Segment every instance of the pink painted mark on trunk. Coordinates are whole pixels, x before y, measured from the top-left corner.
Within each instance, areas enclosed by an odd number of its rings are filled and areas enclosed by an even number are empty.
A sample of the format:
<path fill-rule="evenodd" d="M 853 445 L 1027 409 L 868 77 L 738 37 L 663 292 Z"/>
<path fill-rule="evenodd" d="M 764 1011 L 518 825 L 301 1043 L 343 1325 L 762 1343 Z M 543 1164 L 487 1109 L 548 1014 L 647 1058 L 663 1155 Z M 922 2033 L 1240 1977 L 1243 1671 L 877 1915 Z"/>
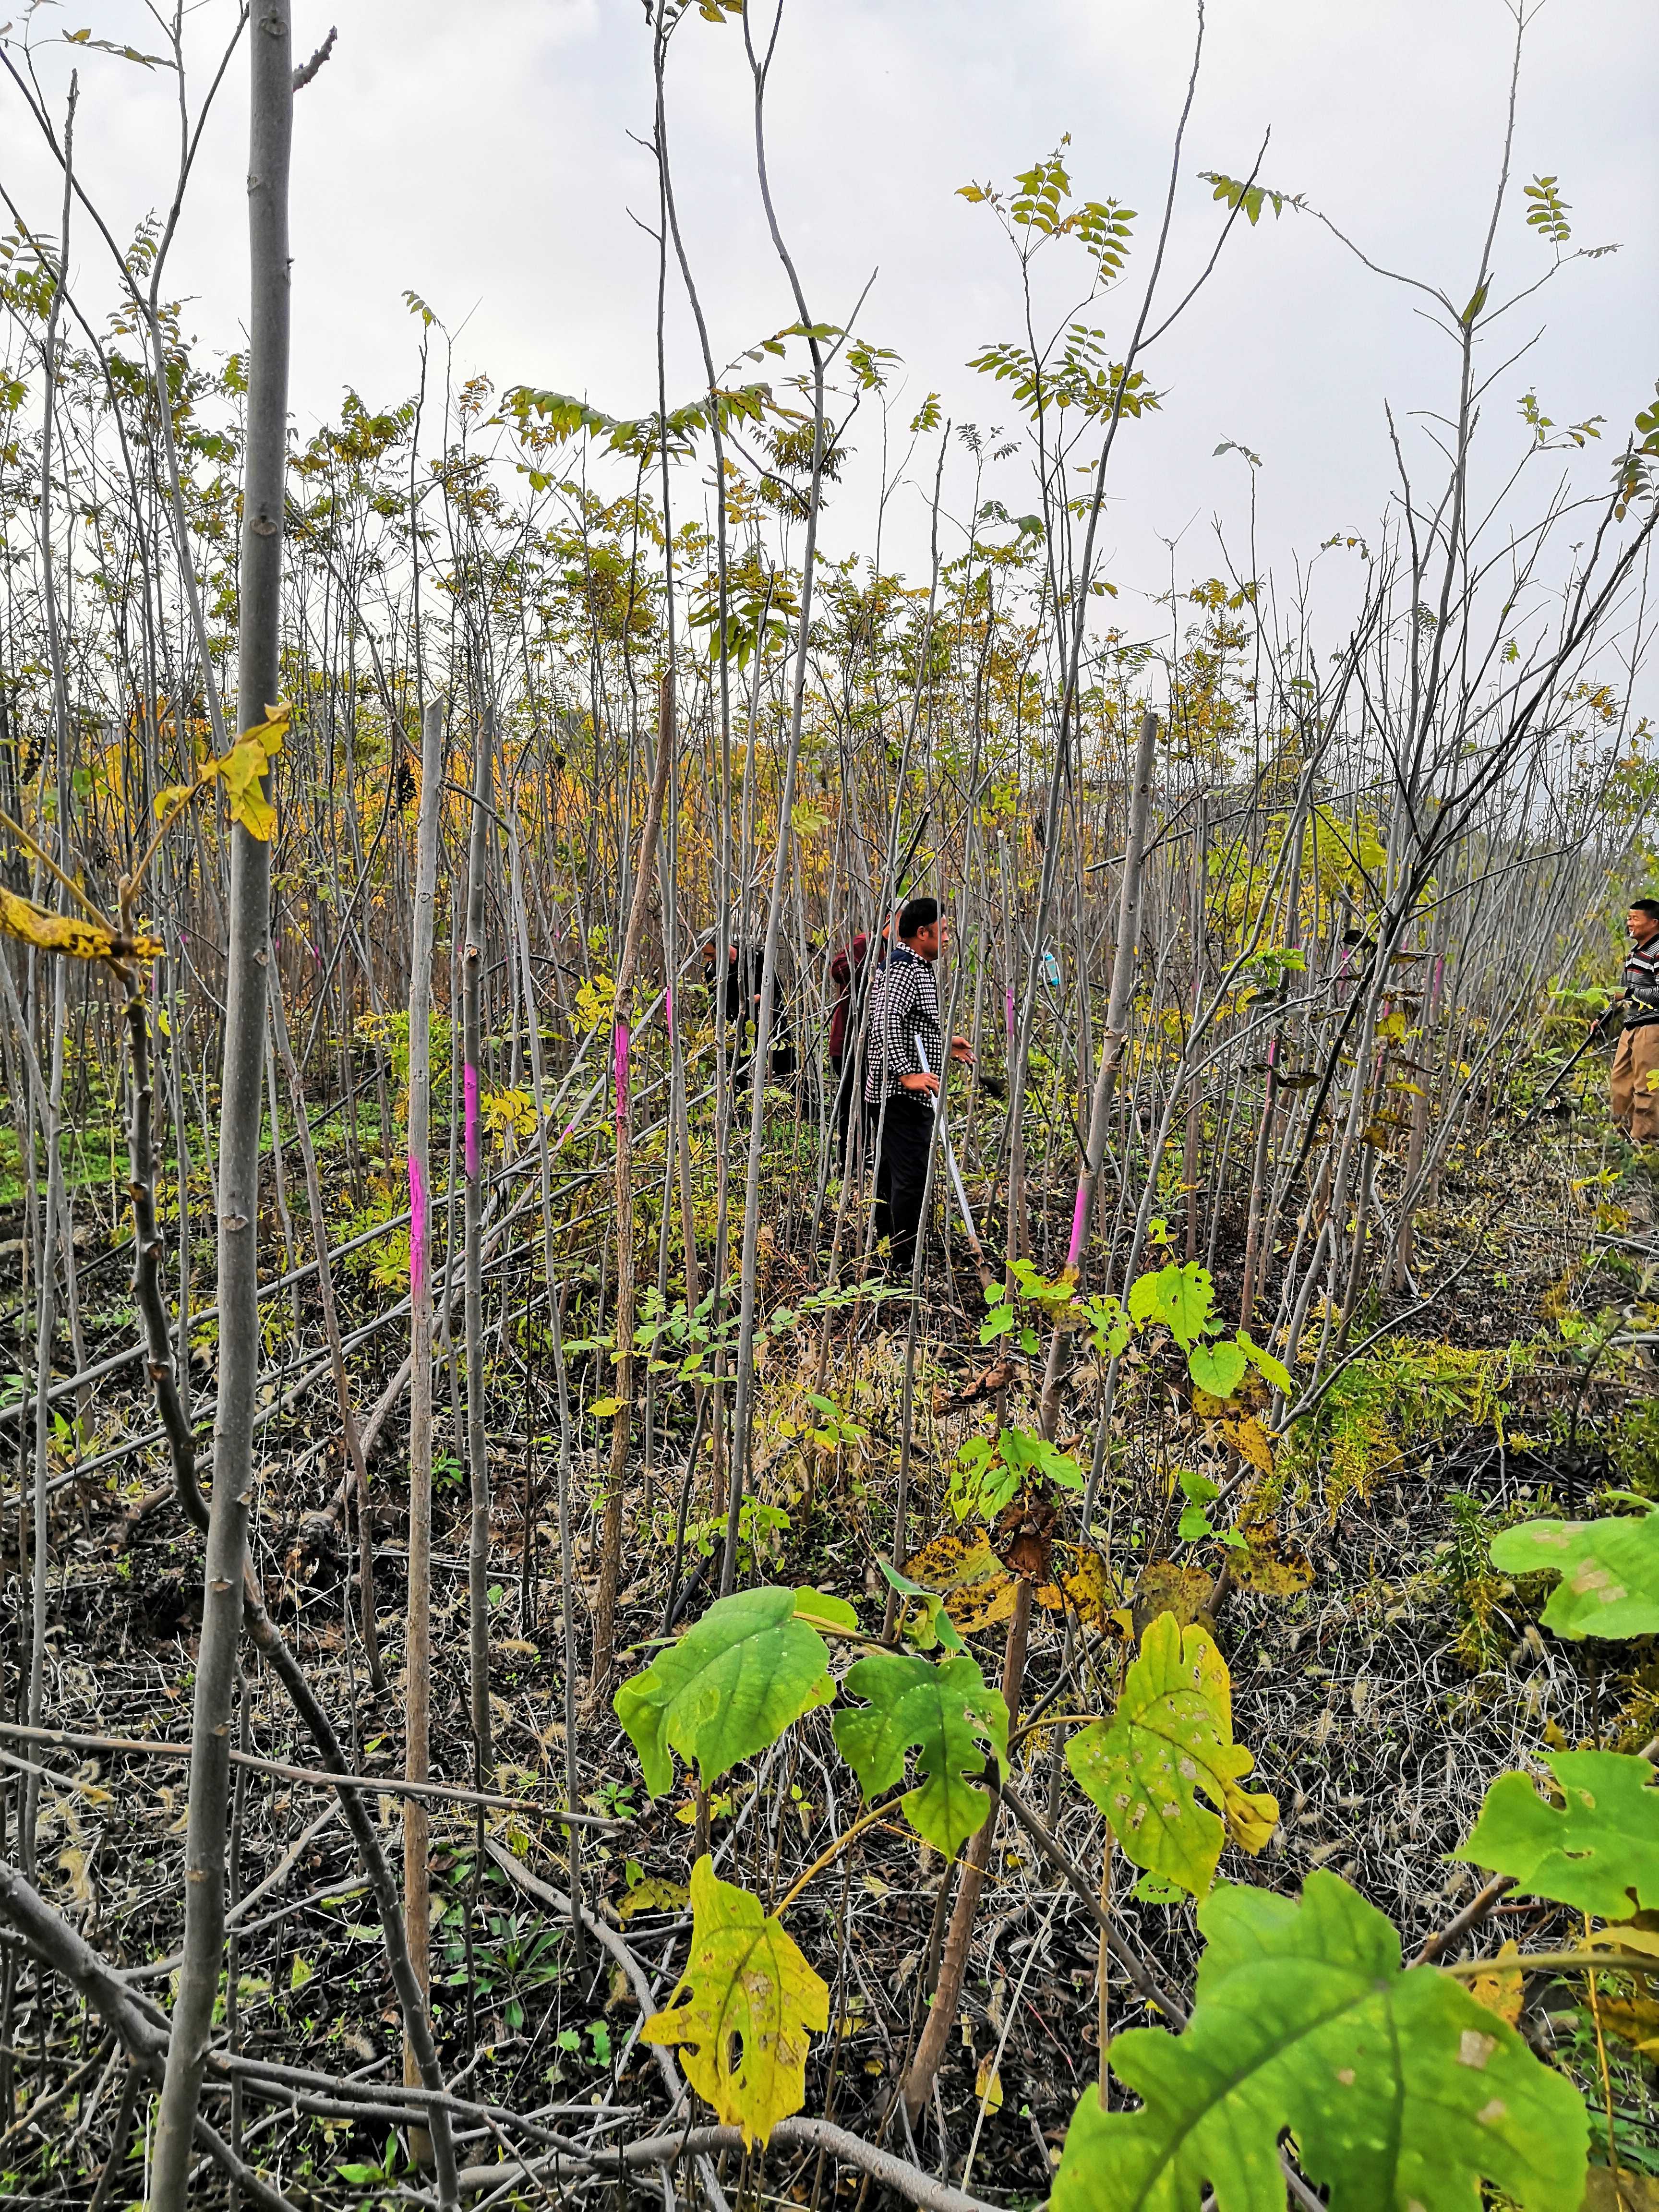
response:
<path fill-rule="evenodd" d="M 1012 987 L 1006 990 L 1006 1023 L 1007 1036 L 1012 1042 L 1015 1030 L 1015 995 Z"/>
<path fill-rule="evenodd" d="M 629 1082 L 631 1050 L 631 1030 L 626 1023 L 619 1022 L 615 1025 L 613 1062 L 616 1121 L 620 1129 L 628 1111 Z"/>
<path fill-rule="evenodd" d="M 665 1012 L 667 1033 L 671 1040 L 673 1035 L 674 1011 L 673 989 L 671 984 L 665 988 Z"/>
<path fill-rule="evenodd" d="M 1437 1010 L 1439 1003 L 1445 963 L 1442 955 L 1437 957 L 1434 966 L 1431 989 L 1431 1008 Z"/>
<path fill-rule="evenodd" d="M 427 1279 L 428 1201 L 421 1165 L 412 1154 L 408 1157 L 408 1171 L 411 1206 L 410 1233 L 410 1282 L 412 1300 L 418 1302 L 424 1295 Z"/>
<path fill-rule="evenodd" d="M 464 1065 L 464 1113 L 465 1171 L 469 1180 L 477 1181 L 480 1171 L 478 1090 L 478 1073 L 476 1066 L 469 1062 Z"/>
<path fill-rule="evenodd" d="M 1089 1194 L 1087 1182 L 1079 1182 L 1074 1208 L 1073 1218 L 1068 1247 L 1066 1265 L 1069 1270 L 1079 1267 L 1084 1239 L 1087 1216 Z"/>

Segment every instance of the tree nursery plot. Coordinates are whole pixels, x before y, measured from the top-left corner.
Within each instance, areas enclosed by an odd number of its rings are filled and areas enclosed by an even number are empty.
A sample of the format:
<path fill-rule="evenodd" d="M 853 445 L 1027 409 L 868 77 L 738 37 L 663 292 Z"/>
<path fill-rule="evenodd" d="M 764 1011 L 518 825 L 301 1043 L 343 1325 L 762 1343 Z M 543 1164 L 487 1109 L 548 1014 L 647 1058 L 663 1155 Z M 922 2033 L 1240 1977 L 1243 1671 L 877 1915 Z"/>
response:
<path fill-rule="evenodd" d="M 1070 145 L 963 191 L 1024 320 L 981 352 L 985 425 L 908 396 L 873 307 L 824 299 L 775 195 L 768 97 L 790 27 L 757 0 L 648 0 L 659 313 L 690 316 L 703 371 L 646 415 L 453 372 L 444 324 L 411 294 L 410 396 L 303 432 L 290 420 L 289 176 L 316 153 L 334 39 L 259 4 L 155 15 L 145 52 L 28 10 L 0 36 L 9 131 L 52 165 L 54 204 L 14 200 L 0 258 L 0 2188 L 9 2203 L 106 2208 L 793 2204 L 1216 2212 L 1648 2212 L 1659 2204 L 1659 1057 L 1658 756 L 1644 716 L 1659 410 L 1641 393 L 1564 427 L 1524 383 L 1512 325 L 1585 249 L 1559 179 L 1522 174 L 1503 139 L 1457 287 L 1379 270 L 1379 311 L 1429 319 L 1443 373 L 1396 414 L 1397 485 L 1376 526 L 1318 550 L 1345 576 L 1342 619 L 1242 545 L 1154 590 L 1145 635 L 1121 611 L 1103 518 L 1123 450 L 1182 404 L 1159 363 L 1217 263 L 1279 239 L 1370 255 L 1271 169 L 1207 173 L 1178 104 L 1162 170 L 1091 199 Z M 669 157 L 677 63 L 711 41 L 752 104 L 755 192 L 787 320 L 734 337 L 711 330 Z M 222 273 L 247 342 L 213 358 L 185 337 L 171 257 L 199 142 L 247 125 L 250 259 Z M 147 70 L 178 111 L 155 140 L 155 216 L 118 230 L 78 166 L 103 85 Z M 926 501 L 930 560 L 908 576 L 834 535 L 843 485 L 877 456 Z M 1194 263 L 1171 224 L 1195 202 L 1212 228 Z"/>

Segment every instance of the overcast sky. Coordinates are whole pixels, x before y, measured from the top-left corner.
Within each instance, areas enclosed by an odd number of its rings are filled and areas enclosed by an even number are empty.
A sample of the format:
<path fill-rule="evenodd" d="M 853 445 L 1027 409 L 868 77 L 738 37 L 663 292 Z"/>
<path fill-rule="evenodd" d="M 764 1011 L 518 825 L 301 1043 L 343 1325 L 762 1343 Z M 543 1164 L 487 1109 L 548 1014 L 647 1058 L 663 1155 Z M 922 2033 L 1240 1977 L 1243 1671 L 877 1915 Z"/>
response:
<path fill-rule="evenodd" d="M 458 331 L 457 367 L 581 393 L 616 413 L 653 406 L 655 263 L 651 161 L 649 44 L 637 0 L 295 0 L 297 52 L 339 23 L 336 56 L 297 103 L 293 410 L 302 434 L 335 410 L 348 384 L 378 405 L 412 388 L 416 332 L 401 294 L 412 287 Z M 1163 192 L 1196 20 L 1188 0 L 788 0 L 770 99 L 774 190 L 816 316 L 838 323 L 877 270 L 859 329 L 904 357 L 901 422 L 930 388 L 956 419 L 1011 425 L 1008 394 L 965 366 L 980 343 L 1018 333 L 1014 263 L 992 219 L 956 194 L 968 179 L 1003 180 L 1069 133 L 1077 188 L 1140 210 L 1143 247 Z M 1174 556 L 1182 576 L 1212 569 L 1212 516 L 1243 541 L 1249 471 L 1213 449 L 1229 437 L 1256 451 L 1262 565 L 1306 554 L 1339 528 L 1373 532 L 1390 483 L 1384 400 L 1403 418 L 1449 400 L 1455 363 L 1406 289 L 1367 273 L 1310 218 L 1237 228 L 1216 276 L 1147 365 L 1164 410 L 1125 432 L 1109 518 L 1108 569 L 1130 592 L 1157 588 Z M 1202 265 L 1219 220 L 1199 170 L 1248 171 L 1268 128 L 1263 180 L 1309 196 L 1378 260 L 1466 295 L 1490 209 L 1507 88 L 1511 18 L 1500 0 L 1212 0 L 1171 251 L 1170 297 Z M 1654 87 L 1659 80 L 1659 11 L 1650 0 L 1550 0 L 1528 33 L 1499 267 L 1527 282 L 1549 258 L 1524 225 L 1518 189 L 1535 171 L 1559 174 L 1580 244 L 1622 243 L 1621 253 L 1572 267 L 1510 321 L 1506 346 L 1544 334 L 1492 398 L 1493 427 L 1510 441 L 1516 397 L 1530 382 L 1558 421 L 1601 413 L 1620 441 L 1659 372 Z M 793 310 L 757 211 L 749 83 L 738 30 L 691 15 L 672 41 L 670 131 L 684 225 L 721 358 L 789 320 Z M 236 343 L 245 291 L 246 57 L 238 54 L 209 132 L 178 252 L 174 288 L 191 297 L 185 326 L 211 345 Z M 171 149 L 170 81 L 82 48 L 80 166 L 119 228 L 166 196 Z M 56 198 L 15 98 L 0 110 L 0 173 L 38 228 L 56 228 Z M 137 0 L 69 0 L 33 20 L 155 49 Z M 702 378 L 683 298 L 671 300 L 672 398 L 692 397 Z M 927 559 L 923 491 L 895 501 L 890 546 L 914 569 Z M 868 502 L 850 492 L 828 520 L 831 550 L 867 543 Z M 228 0 L 204 0 L 193 21 L 203 61 Z M 1121 340 L 1133 283 L 1095 316 Z M 1017 514 L 1031 493 L 1012 463 L 996 489 Z M 42 82 L 61 84 L 70 56 L 62 46 L 40 53 Z M 84 230 L 75 258 L 88 290 L 100 274 Z M 1601 482 L 1610 455 L 1593 451 L 1588 477 Z"/>

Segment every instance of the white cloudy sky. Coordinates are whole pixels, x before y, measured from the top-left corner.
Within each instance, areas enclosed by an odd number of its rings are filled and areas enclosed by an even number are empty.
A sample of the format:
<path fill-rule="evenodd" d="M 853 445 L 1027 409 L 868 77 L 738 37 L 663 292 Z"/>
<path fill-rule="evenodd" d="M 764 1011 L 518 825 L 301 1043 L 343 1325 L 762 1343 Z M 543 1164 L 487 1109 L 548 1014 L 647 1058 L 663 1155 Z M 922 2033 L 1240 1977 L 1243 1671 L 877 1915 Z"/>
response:
<path fill-rule="evenodd" d="M 459 368 L 581 392 L 619 413 L 653 404 L 654 247 L 634 221 L 655 207 L 650 161 L 629 134 L 649 129 L 648 40 L 636 0 L 295 0 L 297 51 L 339 23 L 337 56 L 299 103 L 295 154 L 294 412 L 302 431 L 334 409 L 346 384 L 382 404 L 411 388 L 415 333 L 400 295 L 413 287 L 458 330 Z M 1159 202 L 1194 32 L 1193 0 L 787 0 L 769 121 L 775 191 L 817 316 L 838 321 L 877 269 L 860 330 L 904 356 L 903 414 L 931 387 L 957 418 L 1008 423 L 1007 397 L 964 366 L 977 344 L 1018 331 L 1012 263 L 987 215 L 955 195 L 968 179 L 1004 179 L 1069 133 L 1079 189 L 1151 211 Z M 1262 553 L 1281 562 L 1340 527 L 1373 529 L 1389 483 L 1383 400 L 1402 416 L 1445 404 L 1452 362 L 1403 289 L 1369 276 L 1308 219 L 1237 231 L 1216 279 L 1149 366 L 1165 410 L 1127 435 L 1112 506 L 1108 560 L 1127 586 L 1156 587 L 1176 538 L 1182 571 L 1207 571 L 1212 516 L 1243 528 L 1247 471 L 1213 448 L 1233 437 L 1263 456 L 1258 487 Z M 1176 284 L 1202 262 L 1218 220 L 1198 169 L 1246 170 L 1271 125 L 1264 179 L 1308 194 L 1381 259 L 1466 295 L 1490 204 L 1507 83 L 1510 17 L 1500 0 L 1213 0 L 1172 251 Z M 1516 341 L 1548 328 L 1492 403 L 1505 439 L 1527 382 L 1558 420 L 1601 413 L 1620 438 L 1659 374 L 1654 85 L 1659 79 L 1659 12 L 1650 0 L 1549 0 L 1529 33 L 1518 114 L 1516 187 L 1537 171 L 1559 174 L 1580 243 L 1623 242 L 1620 255 L 1571 268 L 1513 324 Z M 686 229 L 722 356 L 791 319 L 790 302 L 758 219 L 748 92 L 738 31 L 691 19 L 674 40 L 670 124 Z M 204 342 L 234 343 L 243 287 L 244 63 L 238 57 L 209 135 L 179 251 L 176 281 Z M 166 80 L 82 52 L 81 164 L 100 200 L 123 227 L 166 193 L 171 128 Z M 40 228 L 55 224 L 55 197 L 15 99 L 0 106 L 0 173 Z M 33 21 L 155 47 L 137 0 L 68 0 Z M 1548 258 L 1511 204 L 1500 234 L 1502 265 L 1529 279 Z M 683 302 L 672 304 L 672 390 L 690 398 L 700 380 Z M 914 566 L 926 557 L 921 492 L 896 503 L 893 545 Z M 831 550 L 862 537 L 865 510 L 853 495 L 830 520 Z M 205 0 L 193 20 L 203 55 L 229 0 Z M 61 84 L 68 55 L 61 46 L 40 54 L 42 82 Z M 76 258 L 89 290 L 99 272 L 84 239 Z M 1012 474 L 999 488 L 1012 507 L 1030 492 Z"/>

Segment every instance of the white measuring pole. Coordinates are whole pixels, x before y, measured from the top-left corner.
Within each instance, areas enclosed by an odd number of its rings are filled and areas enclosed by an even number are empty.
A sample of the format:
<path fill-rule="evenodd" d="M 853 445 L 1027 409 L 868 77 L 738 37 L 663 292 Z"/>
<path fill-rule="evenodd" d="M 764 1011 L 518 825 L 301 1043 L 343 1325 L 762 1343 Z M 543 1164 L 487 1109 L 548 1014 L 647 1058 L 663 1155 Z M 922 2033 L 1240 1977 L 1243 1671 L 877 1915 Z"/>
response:
<path fill-rule="evenodd" d="M 970 1243 L 977 1256 L 982 1257 L 975 1224 L 957 1162 L 944 1121 L 944 1078 L 941 1073 L 933 1105 L 934 1118 L 939 1123 L 939 1141 L 944 1152 L 952 1184 Z M 932 1073 L 924 1046 L 918 1036 L 915 1046 L 924 1073 Z"/>

